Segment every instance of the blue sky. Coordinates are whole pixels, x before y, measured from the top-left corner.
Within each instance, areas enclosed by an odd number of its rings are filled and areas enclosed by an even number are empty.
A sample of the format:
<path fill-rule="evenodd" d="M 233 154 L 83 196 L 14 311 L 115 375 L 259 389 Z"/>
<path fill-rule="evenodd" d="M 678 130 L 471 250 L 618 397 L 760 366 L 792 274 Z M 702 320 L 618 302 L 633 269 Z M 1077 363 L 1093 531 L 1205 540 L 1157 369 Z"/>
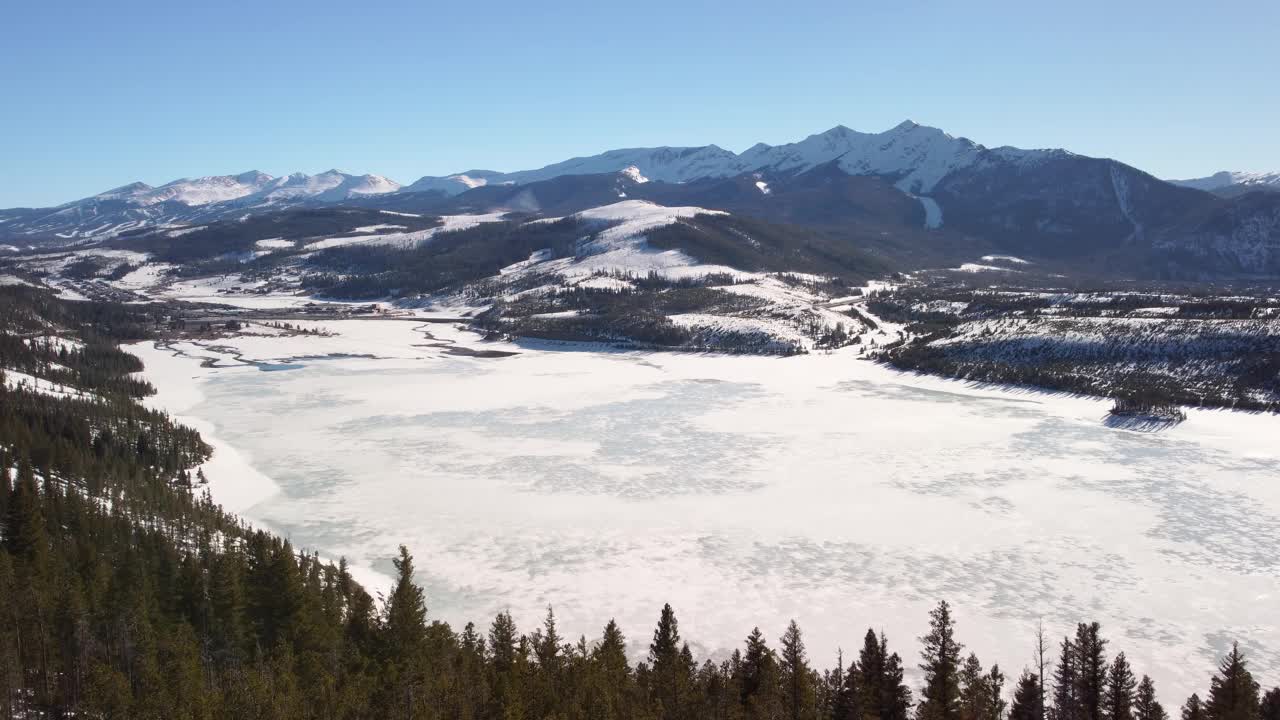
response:
<path fill-rule="evenodd" d="M 786 143 L 838 124 L 878 132 L 908 118 L 990 145 L 1051 146 L 1117 158 L 1164 177 L 1197 176 L 1221 169 L 1280 170 L 1280 62 L 1274 48 L 1280 5 L 1273 0 L 1207 2 L 1123 0 L 1071 2 L 732 2 L 427 2 L 367 4 L 352 2 L 77 2 L 20 0 L 6 7 L 0 41 L 0 207 L 52 205 L 136 180 L 159 184 L 178 177 L 260 170 L 274 174 L 330 169 L 383 174 L 401 182 L 478 167 L 511 171 L 622 146 L 713 144 L 739 151 L 757 142 Z"/>

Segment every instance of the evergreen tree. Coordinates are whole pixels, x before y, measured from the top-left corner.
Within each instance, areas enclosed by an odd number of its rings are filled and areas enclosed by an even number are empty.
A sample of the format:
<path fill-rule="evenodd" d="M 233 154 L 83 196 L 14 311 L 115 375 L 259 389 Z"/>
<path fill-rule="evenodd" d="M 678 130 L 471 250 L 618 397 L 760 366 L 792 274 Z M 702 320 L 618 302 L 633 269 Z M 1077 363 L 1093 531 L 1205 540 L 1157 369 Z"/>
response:
<path fill-rule="evenodd" d="M 504 611 L 497 614 L 489 631 L 489 645 L 494 676 L 491 716 L 499 719 L 518 718 L 523 715 L 525 699 L 521 690 L 527 662 L 526 639 L 518 634 L 515 624 L 509 612 Z"/>
<path fill-rule="evenodd" d="M 534 651 L 541 670 L 553 676 L 558 674 L 564 662 L 562 651 L 563 640 L 558 632 L 553 608 L 548 606 L 543 628 L 535 634 Z"/>
<path fill-rule="evenodd" d="M 1205 716 L 1204 706 L 1198 695 L 1193 693 L 1188 699 L 1181 710 L 1180 716 L 1181 720 L 1205 720 Z"/>
<path fill-rule="evenodd" d="M 612 618 L 603 630 L 601 641 L 592 652 L 592 660 L 599 671 L 601 716 L 605 718 L 621 718 L 624 714 L 624 704 L 628 701 L 630 685 L 632 677 L 626 654 L 625 637 Z"/>
<path fill-rule="evenodd" d="M 761 630 L 757 626 L 748 637 L 742 657 L 739 682 L 741 707 L 744 716 L 750 720 L 757 720 L 777 717 L 780 711 L 778 694 L 779 686 L 779 677 L 777 664 L 774 652 L 768 647 Z"/>
<path fill-rule="evenodd" d="M 1261 701 L 1260 708 L 1260 720 L 1280 720 L 1280 687 L 1274 687 L 1266 692 Z"/>
<path fill-rule="evenodd" d="M 859 680 L 859 688 L 862 694 L 862 708 L 869 718 L 885 720 L 884 698 L 887 693 L 885 687 L 887 683 L 886 670 L 885 644 L 870 627 L 864 637 L 864 643 L 859 653 L 856 669 Z"/>
<path fill-rule="evenodd" d="M 1237 644 L 1233 644 L 1232 649 L 1219 666 L 1218 674 L 1212 678 L 1208 699 L 1203 706 L 1207 720 L 1257 720 L 1260 708 L 1259 685 L 1253 678 L 1247 667 L 1247 663 Z"/>
<path fill-rule="evenodd" d="M 986 689 L 988 693 L 988 703 L 987 708 L 989 712 L 988 717 L 992 720 L 1001 720 L 1004 716 L 1007 706 L 1003 692 L 1005 677 L 997 664 L 993 664 L 986 678 Z"/>
<path fill-rule="evenodd" d="M 959 720 L 988 720 L 989 714 L 987 707 L 989 694 L 986 688 L 986 675 L 976 654 L 970 653 L 961 666 L 958 674 L 959 686 Z"/>
<path fill-rule="evenodd" d="M 917 713 L 918 720 L 957 720 L 960 711 L 959 674 L 962 645 L 955 640 L 955 631 L 949 605 L 943 600 L 930 614 L 930 633 L 920 639 L 924 646 L 922 652 L 923 661 L 919 666 L 924 675 L 924 685 Z"/>
<path fill-rule="evenodd" d="M 896 652 L 888 654 L 886 637 L 881 633 L 881 654 L 886 655 L 880 709 L 881 720 L 907 720 L 910 716 L 912 701 L 912 694 L 905 682 L 904 676 L 905 672 L 901 657 Z"/>
<path fill-rule="evenodd" d="M 211 625 L 209 633 L 212 653 L 219 663 L 228 664 L 241 655 L 245 647 L 245 629 L 243 623 L 245 600 L 241 574 L 243 569 L 242 559 L 233 547 L 212 558 L 209 582 Z"/>
<path fill-rule="evenodd" d="M 47 569 L 48 538 L 46 521 L 42 508 L 42 503 L 31 463 L 24 457 L 20 462 L 12 494 L 10 498 L 5 526 L 5 546 L 11 556 L 31 574 L 42 575 Z"/>
<path fill-rule="evenodd" d="M 1134 720 L 1133 708 L 1137 682 L 1124 654 L 1120 651 L 1114 659 L 1109 669 L 1107 682 L 1105 708 L 1105 717 L 1109 720 Z"/>
<path fill-rule="evenodd" d="M 1153 682 L 1148 675 L 1144 675 L 1138 685 L 1134 701 L 1134 720 L 1168 720 L 1167 713 L 1157 699 Z"/>
<path fill-rule="evenodd" d="M 1003 715 L 1005 707 L 1003 692 L 1004 677 L 997 664 L 993 665 L 990 672 L 984 672 L 976 654 L 971 653 L 965 661 L 959 673 L 960 691 L 960 720 L 999 720 Z"/>
<path fill-rule="evenodd" d="M 1052 716 L 1052 720 L 1079 720 L 1079 705 L 1077 699 L 1077 654 L 1075 646 L 1068 637 L 1064 637 L 1060 647 L 1060 658 L 1054 673 L 1054 686 Z"/>
<path fill-rule="evenodd" d="M 563 686 L 562 673 L 569 659 L 565 657 L 563 640 L 558 631 L 553 609 L 548 606 L 543 628 L 536 630 L 530 640 L 537 663 L 535 679 L 536 687 L 532 688 L 531 709 L 536 715 L 546 717 L 554 715 L 556 706 L 569 695 Z"/>
<path fill-rule="evenodd" d="M 513 620 L 509 612 L 504 611 L 497 614 L 492 624 L 488 634 L 492 662 L 495 672 L 502 675 L 512 672 L 516 663 L 517 645 L 519 637 Z"/>
<path fill-rule="evenodd" d="M 681 716 L 681 688 L 682 662 L 680 658 L 680 639 L 677 620 L 670 604 L 665 604 L 663 608 L 649 648 L 649 666 L 652 677 L 651 691 L 653 699 L 660 708 L 660 717 L 664 720 L 675 720 Z"/>
<path fill-rule="evenodd" d="M 815 702 L 815 689 L 812 682 L 812 672 L 809 668 L 801 632 L 793 618 L 789 624 L 786 631 L 780 640 L 779 664 L 783 686 L 783 699 L 786 717 L 792 720 L 813 717 Z"/>
<path fill-rule="evenodd" d="M 856 662 L 851 663 L 847 671 L 843 667 L 843 654 L 838 652 L 837 662 L 829 680 L 831 698 L 829 720 L 863 720 L 862 690 L 860 686 L 860 675 Z"/>
<path fill-rule="evenodd" d="M 1076 701 L 1079 714 L 1077 720 L 1104 720 L 1108 670 L 1105 654 L 1106 640 L 1101 637 L 1099 623 L 1078 623 L 1075 643 Z"/>
<path fill-rule="evenodd" d="M 1015 688 L 1013 700 L 1009 711 L 1008 720 L 1041 720 L 1043 713 L 1040 678 L 1037 674 L 1024 669 Z"/>
<path fill-rule="evenodd" d="M 425 701 L 420 691 L 424 681 L 421 660 L 426 643 L 426 609 L 423 591 L 414 582 L 413 558 L 406 547 L 401 544 L 398 557 L 393 560 L 396 576 L 395 584 L 384 602 L 383 620 L 388 678 L 392 683 L 388 703 L 398 717 L 402 707 L 404 717 L 412 717 L 415 709 Z"/>

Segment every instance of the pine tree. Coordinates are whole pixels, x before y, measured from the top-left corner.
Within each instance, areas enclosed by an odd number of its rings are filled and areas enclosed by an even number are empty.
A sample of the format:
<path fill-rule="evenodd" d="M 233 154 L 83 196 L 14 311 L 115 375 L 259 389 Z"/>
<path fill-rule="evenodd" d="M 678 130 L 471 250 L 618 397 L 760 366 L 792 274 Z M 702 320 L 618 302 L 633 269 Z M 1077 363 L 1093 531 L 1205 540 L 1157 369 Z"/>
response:
<path fill-rule="evenodd" d="M 210 637 L 212 644 L 211 650 L 220 663 L 229 663 L 243 652 L 246 643 L 243 622 L 245 600 L 242 579 L 242 560 L 233 547 L 214 557 L 211 563 L 209 586 L 210 605 L 212 617 Z"/>
<path fill-rule="evenodd" d="M 808 664 L 801 632 L 794 618 L 789 624 L 786 631 L 780 640 L 780 667 L 783 689 L 785 716 L 791 720 L 812 717 L 815 701 L 812 674 Z"/>
<path fill-rule="evenodd" d="M 1079 715 L 1077 720 L 1105 720 L 1105 698 L 1107 686 L 1108 664 L 1105 657 L 1105 648 L 1107 641 L 1100 636 L 1100 624 L 1095 622 L 1078 624 L 1074 647 L 1076 656 L 1076 699 Z"/>
<path fill-rule="evenodd" d="M 510 673 L 514 668 L 516 660 L 518 636 L 515 624 L 509 612 L 504 611 L 497 614 L 488 632 L 489 644 L 494 670 L 500 675 Z"/>
<path fill-rule="evenodd" d="M 530 639 L 537 665 L 534 681 L 536 685 L 531 694 L 531 709 L 538 716 L 549 717 L 555 715 L 555 707 L 568 695 L 563 687 L 562 671 L 566 664 L 566 657 L 563 651 L 563 638 L 559 635 L 553 609 L 548 606 L 543 628 L 536 630 Z"/>
<path fill-rule="evenodd" d="M 406 658 L 420 647 L 426 632 L 426 610 L 424 592 L 414 582 L 413 558 L 405 546 L 401 544 L 398 557 L 392 561 L 396 572 L 396 580 L 392 590 L 385 603 L 384 614 L 384 623 L 390 642 L 392 657 Z"/>
<path fill-rule="evenodd" d="M 28 572 L 34 575 L 42 575 L 47 570 L 48 546 L 47 526 L 43 511 L 40 494 L 31 463 L 24 457 L 20 463 L 13 491 L 9 499 L 8 514 L 4 528 L 6 549 L 15 560 L 23 565 Z"/>
<path fill-rule="evenodd" d="M 423 590 L 414 583 L 413 558 L 405 546 L 401 544 L 398 557 L 392 561 L 396 572 L 396 580 L 391 592 L 384 601 L 383 618 L 386 656 L 393 685 L 389 702 L 392 708 L 403 708 L 404 717 L 412 717 L 415 708 L 424 701 L 419 690 L 424 681 L 421 660 L 426 641 L 426 609 Z"/>
<path fill-rule="evenodd" d="M 1134 720 L 1168 720 L 1167 714 L 1163 707 L 1156 698 L 1156 694 L 1153 682 L 1149 676 L 1144 674 L 1138 686 L 1134 701 Z"/>
<path fill-rule="evenodd" d="M 543 671 L 553 676 L 558 674 L 563 664 L 562 646 L 564 641 L 558 632 L 553 608 L 549 605 L 542 630 L 535 634 L 534 651 L 540 667 Z"/>
<path fill-rule="evenodd" d="M 625 637 L 612 618 L 603 630 L 601 641 L 592 652 L 592 660 L 599 669 L 603 711 L 604 718 L 621 718 L 623 705 L 628 698 L 631 672 L 627 659 Z"/>
<path fill-rule="evenodd" d="M 1041 720 L 1043 712 L 1041 690 L 1041 681 L 1037 674 L 1024 669 L 1015 688 L 1013 701 L 1009 711 L 1008 720 Z"/>
<path fill-rule="evenodd" d="M 1208 720 L 1257 720 L 1260 707 L 1259 686 L 1247 668 L 1247 663 L 1237 644 L 1233 644 L 1232 650 L 1221 662 L 1218 673 L 1211 681 L 1211 686 L 1208 698 L 1204 706 L 1205 714 Z"/>
<path fill-rule="evenodd" d="M 1128 663 L 1124 653 L 1120 651 L 1113 661 L 1108 672 L 1105 707 L 1105 717 L 1109 720 L 1134 720 L 1133 709 L 1137 682 Z"/>
<path fill-rule="evenodd" d="M 860 651 L 856 666 L 859 682 L 859 688 L 862 694 L 862 708 L 869 718 L 885 720 L 883 699 L 886 694 L 886 658 L 884 654 L 885 647 L 873 629 L 869 628 L 864 637 L 864 644 Z"/>
<path fill-rule="evenodd" d="M 779 676 L 777 662 L 774 653 L 768 646 L 760 629 L 756 626 L 747 638 L 741 664 L 740 695 L 744 716 L 750 720 L 757 720 L 776 717 L 780 711 L 778 694 L 779 686 Z"/>
<path fill-rule="evenodd" d="M 1181 720 L 1205 720 L 1204 706 L 1198 695 L 1193 693 L 1188 699 L 1182 708 L 1180 716 Z"/>
<path fill-rule="evenodd" d="M 1002 720 L 1007 706 L 1003 692 L 1005 677 L 997 664 L 993 664 L 986 678 L 986 688 L 988 695 L 988 702 L 987 706 L 990 720 Z"/>
<path fill-rule="evenodd" d="M 842 652 L 838 654 L 836 666 L 829 681 L 831 697 L 829 720 L 863 720 L 862 690 L 860 686 L 860 675 L 856 662 L 852 662 L 846 672 L 843 666 L 843 656 Z"/>
<path fill-rule="evenodd" d="M 1055 669 L 1052 716 L 1052 720 L 1079 720 L 1079 706 L 1076 693 L 1077 687 L 1077 655 L 1075 646 L 1068 637 L 1064 637 L 1060 647 L 1060 658 Z"/>
<path fill-rule="evenodd" d="M 518 634 L 515 624 L 509 612 L 504 611 L 497 614 L 488 633 L 494 679 L 493 706 L 489 712 L 490 716 L 499 719 L 517 717 L 521 714 L 523 700 L 520 690 L 519 677 L 524 660 L 524 654 L 521 647 L 523 640 Z"/>
<path fill-rule="evenodd" d="M 919 639 L 924 646 L 922 653 L 923 662 L 919 666 L 924 674 L 924 686 L 917 712 L 918 720 L 957 720 L 960 710 L 959 686 L 960 652 L 964 647 L 954 639 L 955 628 L 949 605 L 943 600 L 930 614 L 930 633 Z"/>
<path fill-rule="evenodd" d="M 1005 678 L 998 665 L 993 665 L 990 672 L 984 672 L 976 654 L 971 653 L 965 661 L 959 673 L 960 689 L 960 720 L 1000 720 L 1004 712 L 1003 686 Z"/>
<path fill-rule="evenodd" d="M 911 715 L 912 693 L 905 683 L 904 675 L 905 671 L 901 657 L 896 652 L 888 655 L 886 635 L 881 633 L 881 654 L 886 655 L 883 679 L 880 712 L 881 720 L 907 720 Z"/>
<path fill-rule="evenodd" d="M 1274 687 L 1266 692 L 1261 701 L 1260 708 L 1260 720 L 1280 720 L 1280 687 Z"/>
<path fill-rule="evenodd" d="M 905 672 L 901 658 L 897 653 L 889 653 L 887 639 L 883 631 L 878 637 L 872 629 L 867 630 L 857 665 L 863 710 L 866 717 L 878 720 L 905 720 L 911 716 L 912 695 L 904 680 Z"/>
<path fill-rule="evenodd" d="M 986 689 L 986 675 L 976 654 L 970 653 L 961 666 L 958 675 L 960 689 L 959 694 L 959 719 L 964 720 L 988 720 L 989 716 L 987 705 L 989 695 Z"/>
<path fill-rule="evenodd" d="M 649 666 L 653 681 L 651 689 L 654 701 L 661 707 L 660 716 L 663 720 L 675 720 L 681 716 L 681 678 L 680 639 L 677 620 L 670 604 L 665 604 L 663 608 L 649 648 Z"/>

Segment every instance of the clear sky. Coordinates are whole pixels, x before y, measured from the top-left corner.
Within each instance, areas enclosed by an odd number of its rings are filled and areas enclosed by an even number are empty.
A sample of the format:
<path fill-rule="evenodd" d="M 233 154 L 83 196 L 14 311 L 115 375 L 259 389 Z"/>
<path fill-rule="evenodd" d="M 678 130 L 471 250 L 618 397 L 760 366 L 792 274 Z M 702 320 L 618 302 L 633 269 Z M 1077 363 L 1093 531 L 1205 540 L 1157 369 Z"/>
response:
<path fill-rule="evenodd" d="M 841 123 L 862 131 L 882 131 L 907 118 L 992 146 L 1064 147 L 1083 154 L 1115 157 L 1163 177 L 1199 176 L 1221 169 L 1280 170 L 1280 1 L 1078 0 L 1069 3 L 915 0 L 770 2 L 504 0 L 382 3 L 277 0 L 182 2 L 14 0 L 0 19 L 0 207 L 53 205 L 139 179 L 155 185 L 180 177 L 260 170 L 273 174 L 330 169 L 383 174 L 401 182 L 474 168 L 516 170 L 618 147 L 715 143 L 738 152 L 757 142 L 786 143 Z"/>

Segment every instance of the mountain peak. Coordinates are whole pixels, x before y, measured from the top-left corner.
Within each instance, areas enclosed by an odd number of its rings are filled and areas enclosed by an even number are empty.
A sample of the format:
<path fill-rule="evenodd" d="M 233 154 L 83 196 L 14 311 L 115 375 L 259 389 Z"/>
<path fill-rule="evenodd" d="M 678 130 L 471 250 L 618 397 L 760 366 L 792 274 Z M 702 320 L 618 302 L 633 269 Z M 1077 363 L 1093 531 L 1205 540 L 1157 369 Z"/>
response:
<path fill-rule="evenodd" d="M 249 184 L 263 182 L 267 182 L 275 178 L 270 175 L 258 170 L 250 170 L 234 176 L 234 179 L 240 182 Z"/>
<path fill-rule="evenodd" d="M 903 121 L 890 130 L 893 132 L 903 132 L 913 130 L 922 126 L 908 118 Z"/>

